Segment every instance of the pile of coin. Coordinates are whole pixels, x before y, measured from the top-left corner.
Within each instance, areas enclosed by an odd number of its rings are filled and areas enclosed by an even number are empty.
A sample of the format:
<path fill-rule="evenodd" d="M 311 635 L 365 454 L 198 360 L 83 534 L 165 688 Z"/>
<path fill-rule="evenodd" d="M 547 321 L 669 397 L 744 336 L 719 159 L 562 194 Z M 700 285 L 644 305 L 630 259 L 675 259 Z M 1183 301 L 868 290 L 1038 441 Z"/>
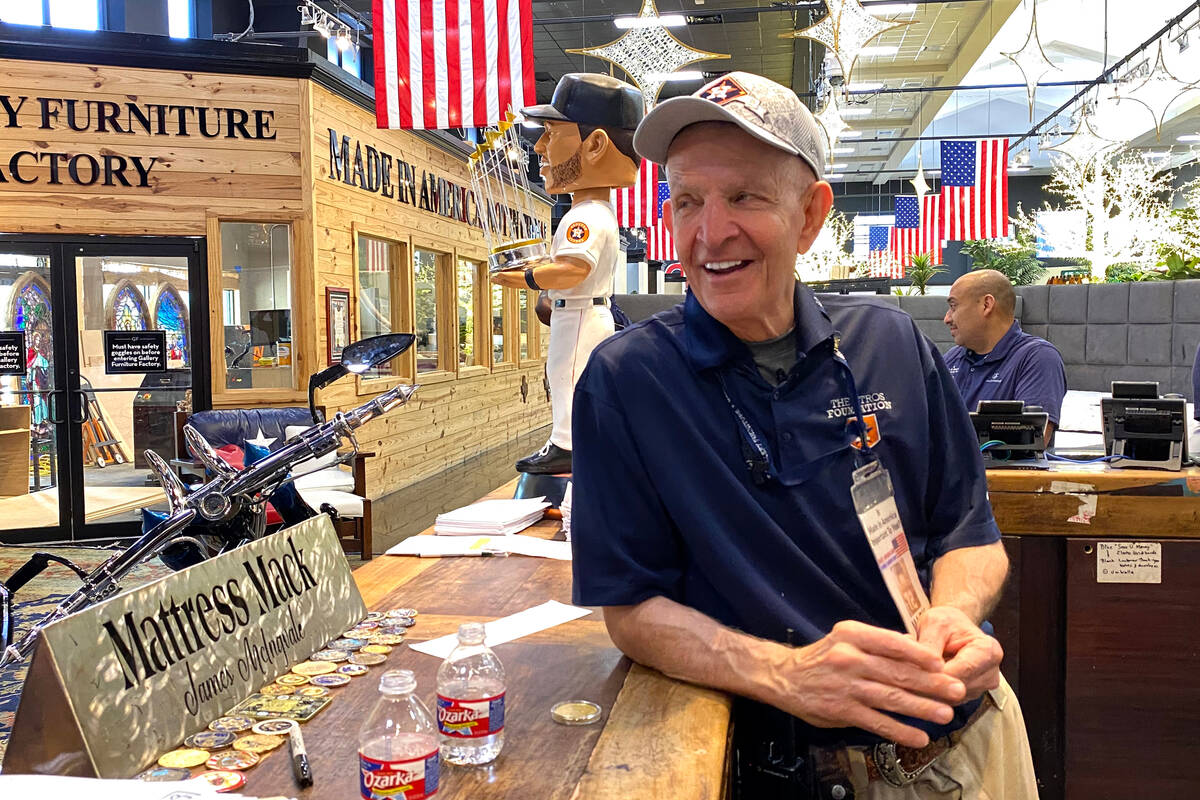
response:
<path fill-rule="evenodd" d="M 383 664 L 394 648 L 403 644 L 405 633 L 416 623 L 417 609 L 397 608 L 385 612 L 371 611 L 362 621 L 304 661 L 299 663 L 235 707 L 230 714 L 213 720 L 206 730 L 188 736 L 179 748 L 163 754 L 157 761 L 158 766 L 145 771 L 136 777 L 148 781 L 186 780 L 193 776 L 193 768 L 207 769 L 194 776 L 206 778 L 219 792 L 235 791 L 246 784 L 244 771 L 253 767 L 271 751 L 283 744 L 291 727 L 311 718 L 330 701 L 330 689 L 345 686 L 354 678 L 368 674 L 371 666 Z"/>

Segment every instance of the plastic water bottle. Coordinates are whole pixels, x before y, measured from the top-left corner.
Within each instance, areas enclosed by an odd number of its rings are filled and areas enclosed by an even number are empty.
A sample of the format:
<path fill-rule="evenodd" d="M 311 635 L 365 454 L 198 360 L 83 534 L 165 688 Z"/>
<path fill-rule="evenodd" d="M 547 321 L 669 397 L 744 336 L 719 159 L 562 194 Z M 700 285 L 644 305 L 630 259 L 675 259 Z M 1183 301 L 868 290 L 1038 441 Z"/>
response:
<path fill-rule="evenodd" d="M 382 675 L 379 688 L 380 698 L 362 726 L 359 733 L 360 793 L 362 800 L 395 800 L 398 796 L 408 800 L 420 800 L 434 796 L 438 792 L 439 772 L 439 752 L 433 719 L 428 709 L 415 694 L 416 680 L 411 670 L 389 670 Z"/>
<path fill-rule="evenodd" d="M 465 623 L 458 628 L 458 644 L 439 668 L 437 683 L 437 716 L 442 758 L 454 765 L 478 765 L 490 763 L 497 757 L 503 747 L 506 685 L 504 671 L 499 660 L 485 642 L 485 629 L 482 623 Z"/>

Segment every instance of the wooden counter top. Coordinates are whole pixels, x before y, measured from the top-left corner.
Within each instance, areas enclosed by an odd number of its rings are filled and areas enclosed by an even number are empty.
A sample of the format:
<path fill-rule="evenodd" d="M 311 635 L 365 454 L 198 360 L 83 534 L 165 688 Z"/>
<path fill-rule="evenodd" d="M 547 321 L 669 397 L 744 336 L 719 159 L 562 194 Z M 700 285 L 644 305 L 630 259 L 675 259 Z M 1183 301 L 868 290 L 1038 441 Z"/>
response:
<path fill-rule="evenodd" d="M 989 470 L 987 474 L 990 501 L 1001 531 L 1006 534 L 1093 537 L 1097 536 L 1141 538 L 1200 538 L 1200 468 L 1192 467 L 1179 472 L 1143 469 L 1115 469 L 1103 464 L 1084 465 L 1065 464 L 1052 466 L 1050 470 Z"/>
<path fill-rule="evenodd" d="M 497 647 L 508 678 L 505 746 L 497 761 L 488 767 L 464 768 L 443 764 L 438 798 L 523 798 L 572 800 L 591 798 L 679 797 L 716 800 L 724 796 L 731 702 L 724 694 L 678 682 L 631 663 L 610 641 L 598 609 L 588 616 Z M 424 558 L 383 556 L 355 570 L 354 575 L 368 608 L 415 607 L 420 613 L 410 638 L 419 642 L 455 631 L 461 621 L 494 619 L 549 600 L 571 602 L 571 562 L 516 556 L 504 558 Z M 376 701 L 379 669 L 335 691 L 334 703 L 303 727 L 316 784 L 303 792 L 295 786 L 286 752 L 281 749 L 247 774 L 246 794 L 341 800 L 358 796 L 357 747 L 359 726 Z M 427 702 L 433 697 L 438 659 L 400 647 L 388 657 L 387 668 L 411 668 L 416 674 L 420 694 Z M 552 722 L 549 712 L 555 701 L 590 699 L 604 708 L 602 724 L 568 728 Z M 558 532 L 558 522 L 543 521 L 525 532 L 549 538 Z M 512 497 L 515 481 L 487 496 Z"/>

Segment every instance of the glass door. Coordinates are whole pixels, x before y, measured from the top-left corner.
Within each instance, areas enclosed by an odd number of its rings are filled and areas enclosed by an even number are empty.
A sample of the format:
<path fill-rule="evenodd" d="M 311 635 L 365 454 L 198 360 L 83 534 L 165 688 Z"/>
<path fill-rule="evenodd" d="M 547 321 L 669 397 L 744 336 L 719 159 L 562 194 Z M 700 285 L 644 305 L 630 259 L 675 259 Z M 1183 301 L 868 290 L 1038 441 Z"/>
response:
<path fill-rule="evenodd" d="M 152 450 L 169 464 L 177 457 L 177 412 L 209 407 L 207 293 L 198 242 L 189 241 L 173 244 L 161 240 L 152 244 L 118 242 L 67 247 L 75 299 L 66 310 L 68 330 L 75 334 L 68 371 L 72 395 L 70 429 L 74 484 L 83 494 L 74 511 L 75 539 L 135 534 L 141 524 L 141 508 L 165 509 L 163 492 L 154 477 L 144 451 Z"/>
<path fill-rule="evenodd" d="M 59 446 L 65 439 L 67 401 L 61 352 L 63 335 L 58 309 L 61 293 L 55 289 L 55 250 L 52 246 L 0 241 L 0 541 L 14 543 L 63 539 L 70 513 L 60 496 L 63 477 Z"/>

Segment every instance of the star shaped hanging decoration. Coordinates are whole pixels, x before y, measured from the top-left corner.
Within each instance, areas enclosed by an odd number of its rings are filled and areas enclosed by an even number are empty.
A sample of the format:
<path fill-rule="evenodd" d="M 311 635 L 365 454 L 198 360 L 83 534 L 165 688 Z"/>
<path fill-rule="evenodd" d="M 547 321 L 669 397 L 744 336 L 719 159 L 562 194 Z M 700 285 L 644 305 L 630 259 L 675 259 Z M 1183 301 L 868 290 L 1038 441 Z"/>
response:
<path fill-rule="evenodd" d="M 1110 141 L 1126 144 L 1146 131 L 1145 113 L 1150 111 L 1148 105 L 1130 94 L 1134 81 L 1125 79 L 1107 83 L 1102 83 L 1095 87 L 1092 101 L 1088 109 L 1088 123 L 1097 136 Z"/>
<path fill-rule="evenodd" d="M 929 192 L 930 186 L 926 180 L 923 171 L 922 153 L 918 150 L 918 165 L 916 175 L 909 181 L 919 199 Z"/>
<path fill-rule="evenodd" d="M 1054 70 L 1061 71 L 1059 67 L 1050 61 L 1043 49 L 1037 32 L 1037 4 L 1035 0 L 1028 34 L 1024 43 L 1017 51 L 1001 53 L 1019 68 L 1026 83 L 1030 120 L 1034 118 L 1035 96 L 1038 84 L 1047 71 Z"/>
<path fill-rule="evenodd" d="M 815 116 L 825 135 L 826 141 L 825 155 L 827 163 L 832 163 L 834 146 L 843 133 L 850 127 L 842 117 L 837 89 L 831 89 L 828 94 L 825 106 Z"/>
<path fill-rule="evenodd" d="M 566 50 L 565 52 L 597 57 L 619 66 L 642 91 L 648 109 L 656 102 L 658 93 L 665 81 L 659 76 L 674 72 L 684 66 L 705 60 L 730 58 L 728 54 L 713 53 L 690 47 L 679 40 L 660 24 L 631 28 L 616 40 L 601 46 Z M 642 18 L 655 18 L 659 16 L 654 0 L 644 0 L 638 16 Z"/>
<path fill-rule="evenodd" d="M 910 24 L 910 22 L 886 22 L 871 14 L 861 5 L 860 0 L 825 0 L 827 13 L 821 20 L 807 28 L 781 34 L 781 38 L 809 38 L 822 44 L 837 57 L 842 69 L 844 80 L 847 85 L 851 82 L 852 71 L 860 51 L 867 42 L 888 30 Z"/>
<path fill-rule="evenodd" d="M 1144 80 L 1128 89 L 1126 96 L 1144 105 L 1150 112 L 1153 118 L 1157 137 L 1161 140 L 1161 132 L 1167 113 L 1176 100 L 1190 93 L 1200 90 L 1200 81 L 1183 81 L 1170 72 L 1165 63 L 1161 40 L 1154 60 L 1148 63 L 1148 75 Z"/>
<path fill-rule="evenodd" d="M 1069 138 L 1059 144 L 1041 149 L 1059 154 L 1073 159 L 1081 169 L 1087 169 L 1092 163 L 1122 147 L 1122 143 L 1112 141 L 1099 136 L 1092 127 L 1090 114 L 1081 114 L 1076 130 Z"/>

